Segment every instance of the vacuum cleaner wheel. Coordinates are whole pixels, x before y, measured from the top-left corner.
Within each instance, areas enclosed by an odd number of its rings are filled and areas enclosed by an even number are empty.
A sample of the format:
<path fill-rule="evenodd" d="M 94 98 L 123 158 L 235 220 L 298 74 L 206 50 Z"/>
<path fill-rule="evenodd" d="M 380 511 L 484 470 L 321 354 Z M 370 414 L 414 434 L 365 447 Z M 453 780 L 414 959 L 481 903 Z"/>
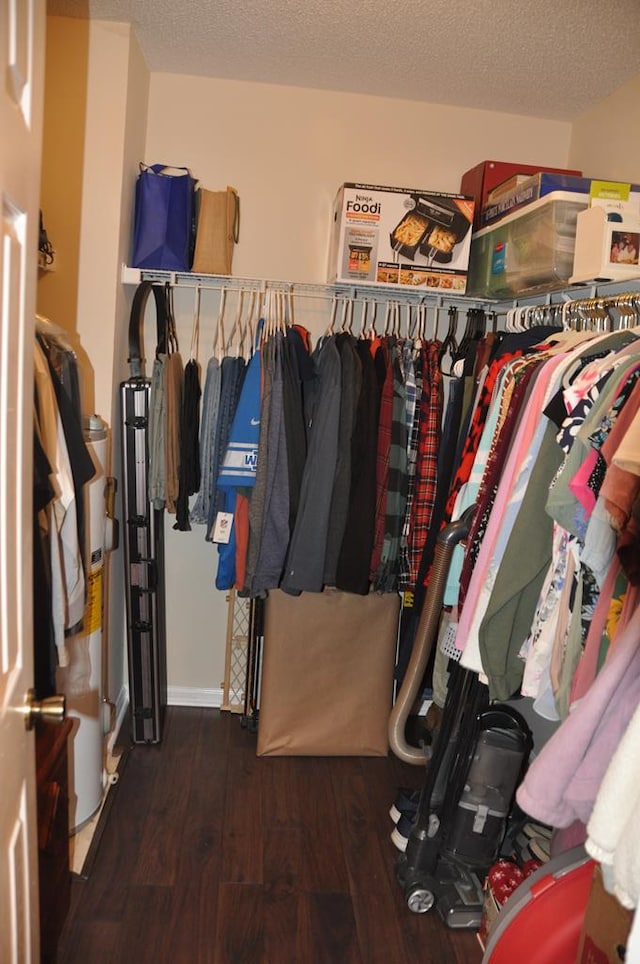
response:
<path fill-rule="evenodd" d="M 406 888 L 405 893 L 408 908 L 412 913 L 421 914 L 429 912 L 435 906 L 436 900 L 436 894 L 434 884 L 430 877 L 413 882 Z"/>

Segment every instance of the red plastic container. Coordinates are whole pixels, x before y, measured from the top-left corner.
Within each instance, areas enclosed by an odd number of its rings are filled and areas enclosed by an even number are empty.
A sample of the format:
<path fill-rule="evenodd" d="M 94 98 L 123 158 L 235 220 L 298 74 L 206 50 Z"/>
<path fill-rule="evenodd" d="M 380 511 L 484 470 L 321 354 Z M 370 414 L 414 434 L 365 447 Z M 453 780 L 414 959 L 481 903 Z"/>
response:
<path fill-rule="evenodd" d="M 519 886 L 504 905 L 492 929 L 482 964 L 568 964 L 575 964 L 579 947 L 581 931 L 591 887 L 594 864 L 581 845 L 548 862 Z"/>

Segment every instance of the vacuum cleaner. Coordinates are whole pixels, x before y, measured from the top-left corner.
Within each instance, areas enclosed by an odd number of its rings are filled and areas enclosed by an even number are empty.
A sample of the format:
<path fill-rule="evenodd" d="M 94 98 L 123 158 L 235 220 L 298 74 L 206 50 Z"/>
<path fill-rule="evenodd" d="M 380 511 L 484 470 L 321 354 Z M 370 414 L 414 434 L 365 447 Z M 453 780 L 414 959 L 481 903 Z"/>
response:
<path fill-rule="evenodd" d="M 484 876 L 500 852 L 517 786 L 522 778 L 532 745 L 532 735 L 524 718 L 509 704 L 490 703 L 487 687 L 477 675 L 452 661 L 446 700 L 441 721 L 432 744 L 417 811 L 404 853 L 399 856 L 395 872 L 410 911 L 425 914 L 435 906 L 449 928 L 479 928 L 482 913 Z M 425 754 L 421 748 L 409 747 L 403 734 L 409 708 L 414 703 L 438 628 L 448 568 L 454 546 L 469 534 L 473 513 L 473 506 L 461 519 L 444 528 L 438 539 L 430 582 L 418 624 L 409 665 L 389 723 L 389 735 L 392 751 L 406 762 L 425 765 Z"/>

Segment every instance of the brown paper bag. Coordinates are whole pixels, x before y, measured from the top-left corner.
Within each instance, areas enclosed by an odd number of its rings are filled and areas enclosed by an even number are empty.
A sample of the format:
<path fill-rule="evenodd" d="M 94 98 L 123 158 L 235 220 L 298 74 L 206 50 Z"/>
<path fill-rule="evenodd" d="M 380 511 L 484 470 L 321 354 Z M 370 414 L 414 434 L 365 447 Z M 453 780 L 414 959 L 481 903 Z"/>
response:
<path fill-rule="evenodd" d="M 258 755 L 342 755 L 385 756 L 388 751 L 387 725 L 391 707 L 400 600 L 397 594 L 361 596 L 328 589 L 321 593 L 305 593 L 296 598 L 278 590 L 270 592 L 265 608 L 264 644 L 257 749 Z"/>
<path fill-rule="evenodd" d="M 239 197 L 234 187 L 227 187 L 226 191 L 214 191 L 199 189 L 196 196 L 197 223 L 195 248 L 192 269 L 192 273 L 227 275 L 231 274 L 234 245 L 238 241 L 239 231 Z"/>

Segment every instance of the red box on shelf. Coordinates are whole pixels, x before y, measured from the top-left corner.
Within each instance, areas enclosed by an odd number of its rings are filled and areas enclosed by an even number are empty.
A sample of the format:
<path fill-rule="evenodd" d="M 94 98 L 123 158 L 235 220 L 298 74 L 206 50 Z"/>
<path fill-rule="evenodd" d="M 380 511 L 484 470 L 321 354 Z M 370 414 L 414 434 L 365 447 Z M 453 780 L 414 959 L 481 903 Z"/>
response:
<path fill-rule="evenodd" d="M 578 170 L 565 169 L 548 167 L 543 165 L 529 165 L 510 162 L 486 160 L 481 162 L 462 175 L 460 190 L 462 194 L 474 197 L 475 201 L 474 226 L 476 230 L 480 228 L 480 215 L 487 202 L 488 195 L 492 190 L 512 176 L 520 174 L 527 175 L 534 174 L 542 171 L 552 173 L 582 177 L 582 172 Z"/>

